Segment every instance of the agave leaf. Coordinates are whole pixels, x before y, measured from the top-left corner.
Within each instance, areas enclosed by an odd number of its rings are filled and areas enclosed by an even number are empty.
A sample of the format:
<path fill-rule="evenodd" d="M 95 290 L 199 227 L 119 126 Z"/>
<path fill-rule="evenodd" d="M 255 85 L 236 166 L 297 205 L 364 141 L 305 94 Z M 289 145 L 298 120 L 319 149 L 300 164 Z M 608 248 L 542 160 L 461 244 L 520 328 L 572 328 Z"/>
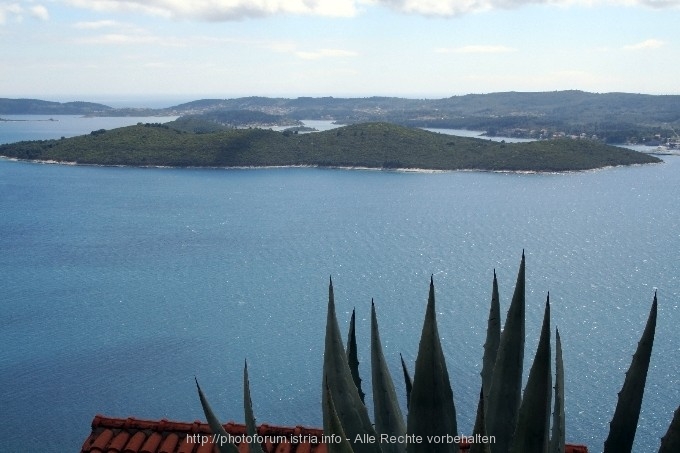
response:
<path fill-rule="evenodd" d="M 493 275 L 492 294 L 487 325 L 487 329 L 486 340 L 484 346 L 483 365 L 481 373 L 482 381 L 482 391 L 485 395 L 480 395 L 480 404 L 478 404 L 477 413 L 474 430 L 483 429 L 486 436 L 486 428 L 484 420 L 485 409 L 484 405 L 488 404 L 488 394 L 492 379 L 494 366 L 500 341 L 501 331 L 501 323 L 499 294 L 497 277 L 494 269 Z M 490 453 L 490 446 L 487 444 L 479 444 L 475 443 L 471 445 L 470 453 Z"/>
<path fill-rule="evenodd" d="M 666 433 L 661 440 L 661 445 L 658 453 L 677 453 L 680 449 L 680 406 L 676 410 L 672 421 Z"/>
<path fill-rule="evenodd" d="M 500 341 L 501 333 L 501 321 L 499 295 L 497 279 L 495 270 L 494 269 L 491 301 L 488 319 L 486 339 L 484 346 L 483 367 L 481 372 L 482 382 L 482 388 L 485 392 L 484 399 L 488 401 L 488 394 L 492 379 L 494 366 Z"/>
<path fill-rule="evenodd" d="M 564 368 L 563 363 L 561 341 L 558 329 L 556 332 L 556 372 L 555 395 L 555 399 L 553 415 L 551 439 L 550 442 L 549 453 L 565 453 L 565 440 L 566 436 L 565 431 L 564 379 Z"/>
<path fill-rule="evenodd" d="M 400 353 L 400 356 L 404 378 L 406 391 L 406 396 L 407 410 L 410 406 L 410 397 L 412 389 L 412 380 L 410 376 L 406 365 L 402 355 Z"/>
<path fill-rule="evenodd" d="M 337 415 L 354 451 L 358 453 L 381 452 L 379 443 L 357 441 L 357 437 L 368 436 L 378 437 L 369 419 L 367 410 L 360 397 L 351 375 L 345 350 L 342 341 L 335 311 L 333 287 L 331 281 L 329 285 L 329 297 L 325 341 L 323 372 L 322 403 L 324 431 L 330 432 L 332 420 L 328 398 L 329 394 L 333 399 Z M 328 386 L 329 392 L 324 388 Z"/>
<path fill-rule="evenodd" d="M 246 428 L 247 436 L 257 436 L 257 430 L 256 423 L 253 411 L 249 383 L 247 361 L 244 367 L 244 407 Z M 260 443 L 256 442 L 250 442 L 250 453 L 264 453 Z"/>
<path fill-rule="evenodd" d="M 372 384 L 374 408 L 374 418 L 376 433 L 393 436 L 402 436 L 406 434 L 406 428 L 397 397 L 393 382 L 386 363 L 382 348 L 378 327 L 377 316 L 374 304 L 372 300 L 371 309 L 371 354 Z M 381 447 L 384 453 L 405 453 L 405 443 L 386 443 Z"/>
<path fill-rule="evenodd" d="M 211 430 L 214 434 L 219 436 L 225 440 L 228 436 L 224 428 L 215 415 L 203 393 L 198 383 L 197 379 L 195 379 L 200 401 L 205 415 Z M 220 452 L 221 453 L 240 453 L 237 447 L 231 443 L 227 442 L 223 443 L 218 441 L 217 446 Z"/>
<path fill-rule="evenodd" d="M 365 402 L 365 394 L 362 390 L 361 385 L 361 380 L 359 372 L 359 364 L 355 331 L 355 311 L 354 308 L 351 317 L 346 352 L 347 350 L 348 362 L 353 380 L 356 386 L 362 402 Z"/>
<path fill-rule="evenodd" d="M 506 317 L 505 326 L 501 336 L 495 364 L 485 412 L 486 416 L 486 428 L 489 435 L 495 437 L 496 442 L 490 446 L 493 453 L 508 453 L 516 425 L 521 397 L 525 334 L 525 256 L 523 252 L 513 297 Z"/>
<path fill-rule="evenodd" d="M 622 389 L 619 393 L 618 400 L 614 415 L 610 424 L 610 431 L 604 445 L 604 453 L 626 453 L 632 450 L 633 443 L 642 403 L 645 384 L 650 361 L 654 338 L 657 314 L 657 298 L 655 293 L 650 313 L 643 333 L 626 376 Z"/>
<path fill-rule="evenodd" d="M 550 339 L 551 335 L 549 293 L 546 302 L 542 329 L 536 353 L 529 375 L 520 408 L 511 452 L 518 453 L 543 453 L 547 451 L 549 443 L 549 428 L 552 393 L 551 357 Z"/>
<path fill-rule="evenodd" d="M 434 286 L 431 278 L 428 302 L 419 347 L 407 421 L 407 431 L 410 435 L 422 437 L 423 443 L 408 443 L 407 448 L 407 453 L 459 453 L 458 443 L 453 441 L 453 437 L 457 435 L 456 412 L 446 364 L 441 345 L 436 320 Z M 431 436 L 443 436 L 451 436 L 451 441 L 429 443 L 427 439 Z"/>
<path fill-rule="evenodd" d="M 480 392 L 476 418 L 473 430 L 473 437 L 477 439 L 485 437 L 486 435 L 484 408 L 484 391 L 482 387 Z M 469 453 L 490 453 L 490 443 L 474 442 L 470 444 Z"/>
<path fill-rule="evenodd" d="M 334 402 L 328 384 L 325 385 L 324 393 L 326 397 L 324 400 L 324 413 L 329 413 L 329 424 L 328 429 L 324 429 L 324 435 L 328 436 L 334 439 L 340 438 L 340 442 L 327 442 L 328 453 L 353 453 L 353 449 L 347 439 L 336 411 Z"/>

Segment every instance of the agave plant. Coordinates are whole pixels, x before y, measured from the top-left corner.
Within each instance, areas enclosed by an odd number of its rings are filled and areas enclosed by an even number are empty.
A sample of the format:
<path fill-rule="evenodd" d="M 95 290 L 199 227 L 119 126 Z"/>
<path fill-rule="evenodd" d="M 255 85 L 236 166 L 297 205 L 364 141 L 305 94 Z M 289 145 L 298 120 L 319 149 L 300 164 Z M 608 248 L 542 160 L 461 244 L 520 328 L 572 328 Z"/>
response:
<path fill-rule="evenodd" d="M 456 409 L 445 358 L 440 341 L 436 318 L 434 281 L 431 277 L 427 303 L 413 379 L 403 358 L 401 362 L 404 377 L 408 413 L 404 419 L 381 345 L 375 303 L 371 303 L 371 387 L 374 405 L 374 423 L 369 418 L 361 385 L 355 328 L 355 314 L 353 310 L 346 350 L 343 346 L 336 314 L 332 280 L 329 285 L 322 386 L 322 406 L 324 434 L 340 441 L 327 444 L 330 453 L 457 453 L 459 449 Z M 501 332 L 499 293 L 495 270 L 484 351 L 480 391 L 473 434 L 475 440 L 491 440 L 472 444 L 469 453 L 565 453 L 565 428 L 564 373 L 561 337 L 556 330 L 554 405 L 551 417 L 552 390 L 550 297 L 546 300 L 540 338 L 523 393 L 521 387 L 524 362 L 525 327 L 525 257 L 523 252 L 512 300 Z M 621 391 L 604 449 L 605 453 L 631 453 L 652 351 L 657 314 L 657 299 L 655 294 L 648 320 Z M 677 453 L 680 449 L 680 407 L 661 442 L 659 453 Z M 244 370 L 244 407 L 247 431 L 250 436 L 256 432 L 246 363 Z M 227 435 L 196 381 L 199 397 L 211 430 L 216 434 Z M 221 453 L 236 453 L 239 449 L 233 444 L 218 445 Z M 252 453 L 263 453 L 260 444 L 249 446 Z M 393 442 L 380 442 L 391 438 Z"/>

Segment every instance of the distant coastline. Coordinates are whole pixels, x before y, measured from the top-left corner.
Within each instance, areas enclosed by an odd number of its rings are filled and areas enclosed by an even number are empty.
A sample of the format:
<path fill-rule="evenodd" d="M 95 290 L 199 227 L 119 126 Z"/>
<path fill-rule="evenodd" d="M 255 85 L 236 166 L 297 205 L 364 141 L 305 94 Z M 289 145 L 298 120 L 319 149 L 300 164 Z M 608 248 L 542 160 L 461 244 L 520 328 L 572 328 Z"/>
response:
<path fill-rule="evenodd" d="M 59 121 L 58 119 L 56 120 L 52 118 L 46 119 L 12 119 L 4 118 L 0 117 L 0 122 L 29 122 L 33 121 L 38 122 L 50 122 Z"/>
<path fill-rule="evenodd" d="M 484 94 L 470 94 L 438 99 L 416 99 L 389 97 L 343 98 L 326 97 L 272 98 L 256 96 L 228 99 L 202 99 L 159 108 L 127 106 L 117 107 L 91 102 L 53 102 L 34 99 L 16 99 L 0 98 L 0 116 L 9 114 L 80 115 L 88 117 L 148 117 L 175 116 L 192 117 L 228 127 L 300 127 L 302 120 L 331 120 L 345 125 L 367 122 L 387 122 L 409 127 L 483 130 L 486 137 L 510 137 L 520 139 L 544 139 L 564 137 L 586 138 L 609 144 L 642 144 L 680 149 L 680 95 L 649 95 L 630 93 L 591 93 L 575 90 L 548 92 L 503 92 Z"/>
<path fill-rule="evenodd" d="M 348 166 L 293 165 L 261 166 L 193 166 L 180 167 L 156 165 L 152 166 L 143 166 L 119 164 L 115 165 L 84 163 L 49 160 L 30 160 L 4 156 L 0 156 L 0 160 L 45 165 L 54 165 L 111 168 L 169 169 L 244 170 L 298 169 L 321 169 L 336 170 L 382 172 L 407 173 L 434 174 L 441 173 L 464 172 L 495 173 L 502 174 L 559 174 L 593 172 L 616 168 L 622 165 L 614 165 L 588 169 L 578 170 L 552 171 L 524 170 L 491 170 L 479 168 L 459 169 L 444 170 L 421 168 L 383 168 Z M 664 163 L 663 162 L 632 164 L 626 166 L 654 165 Z"/>

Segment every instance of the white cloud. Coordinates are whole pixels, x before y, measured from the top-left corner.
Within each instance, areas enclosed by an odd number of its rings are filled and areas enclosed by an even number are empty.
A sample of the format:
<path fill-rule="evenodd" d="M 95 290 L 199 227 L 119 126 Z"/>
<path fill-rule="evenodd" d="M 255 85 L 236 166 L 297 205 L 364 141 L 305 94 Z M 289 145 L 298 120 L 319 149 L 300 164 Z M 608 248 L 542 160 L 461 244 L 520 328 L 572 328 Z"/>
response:
<path fill-rule="evenodd" d="M 496 9 L 514 9 L 529 5 L 539 5 L 570 6 L 574 5 L 593 6 L 601 5 L 620 6 L 645 6 L 655 8 L 671 8 L 680 6 L 680 0 L 375 0 L 375 2 L 404 13 L 418 14 L 428 16 L 445 16 L 452 17 L 469 13 L 480 12 Z"/>
<path fill-rule="evenodd" d="M 45 7 L 41 5 L 36 5 L 29 8 L 29 12 L 31 16 L 40 20 L 45 20 L 43 21 L 49 20 L 49 13 L 46 7 Z"/>
<path fill-rule="evenodd" d="M 11 17 L 20 16 L 23 10 L 21 6 L 17 3 L 0 3 L 0 24 L 4 24 Z"/>
<path fill-rule="evenodd" d="M 98 30 L 98 29 L 114 27 L 119 26 L 119 22 L 112 20 L 101 20 L 97 21 L 76 22 L 73 26 L 74 28 L 88 30 Z"/>
<path fill-rule="evenodd" d="M 466 53 L 470 54 L 479 53 L 503 53 L 514 52 L 518 49 L 500 45 L 470 45 L 454 48 L 441 48 L 435 49 L 435 53 Z"/>
<path fill-rule="evenodd" d="M 471 13 L 499 9 L 515 9 L 526 5 L 585 6 L 611 5 L 616 6 L 644 6 L 654 8 L 671 8 L 680 6 L 680 0 L 61 0 L 72 6 L 102 12 L 118 12 L 139 13 L 180 20 L 194 20 L 214 22 L 264 17 L 280 14 L 309 15 L 336 17 L 349 17 L 356 16 L 368 5 L 380 5 L 403 13 L 430 16 L 453 17 Z"/>
<path fill-rule="evenodd" d="M 41 20 L 49 20 L 49 13 L 46 7 L 39 5 L 33 5 L 26 8 L 19 2 L 6 2 L 0 1 L 0 24 L 4 24 L 9 20 L 14 20 L 20 23 L 23 19 L 24 14 L 27 14 L 34 18 Z"/>
<path fill-rule="evenodd" d="M 163 37 L 150 34 L 141 29 L 136 30 L 132 29 L 127 30 L 125 29 L 120 31 L 92 36 L 79 38 L 75 41 L 79 44 L 96 45 L 137 45 L 141 44 L 152 45 L 157 45 L 171 47 L 186 47 L 186 43 L 182 39 Z"/>
<path fill-rule="evenodd" d="M 184 0 L 66 0 L 70 5 L 98 11 L 123 12 L 139 12 L 174 19 L 191 19 L 209 21 L 224 21 L 269 16 L 277 14 L 292 14 L 349 17 L 356 15 L 357 11 L 357 3 L 363 0 L 194 0 L 190 1 Z"/>
<path fill-rule="evenodd" d="M 657 49 L 663 46 L 665 42 L 655 39 L 647 39 L 647 40 L 631 45 L 627 45 L 623 47 L 626 50 L 646 50 Z"/>
<path fill-rule="evenodd" d="M 336 57 L 342 57 L 340 58 L 349 57 L 354 57 L 358 55 L 356 52 L 343 50 L 339 49 L 321 49 L 317 51 L 296 51 L 294 54 L 300 58 L 310 60 L 323 58 Z"/>

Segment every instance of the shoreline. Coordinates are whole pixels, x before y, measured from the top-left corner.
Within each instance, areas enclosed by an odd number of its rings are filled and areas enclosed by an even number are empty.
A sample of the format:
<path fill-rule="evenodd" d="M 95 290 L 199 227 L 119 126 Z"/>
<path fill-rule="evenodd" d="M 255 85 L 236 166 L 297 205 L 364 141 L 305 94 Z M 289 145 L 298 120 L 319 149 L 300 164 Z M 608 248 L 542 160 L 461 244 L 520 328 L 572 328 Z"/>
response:
<path fill-rule="evenodd" d="M 309 165 L 283 165 L 261 166 L 191 166 L 133 165 L 121 164 L 115 165 L 82 163 L 67 161 L 44 160 L 34 159 L 23 159 L 0 155 L 0 160 L 48 165 L 56 165 L 111 168 L 169 169 L 201 169 L 224 170 L 247 170 L 301 168 L 307 168 L 341 170 L 374 171 L 401 173 L 415 173 L 426 174 L 460 172 L 500 173 L 505 174 L 534 174 L 538 175 L 549 174 L 562 174 L 579 173 L 600 171 L 620 167 L 631 167 L 647 165 L 661 165 L 664 161 L 654 163 L 611 165 L 589 169 L 575 170 L 503 170 L 481 169 L 453 169 L 449 170 L 418 168 L 384 168 L 353 166 L 331 166 Z"/>

